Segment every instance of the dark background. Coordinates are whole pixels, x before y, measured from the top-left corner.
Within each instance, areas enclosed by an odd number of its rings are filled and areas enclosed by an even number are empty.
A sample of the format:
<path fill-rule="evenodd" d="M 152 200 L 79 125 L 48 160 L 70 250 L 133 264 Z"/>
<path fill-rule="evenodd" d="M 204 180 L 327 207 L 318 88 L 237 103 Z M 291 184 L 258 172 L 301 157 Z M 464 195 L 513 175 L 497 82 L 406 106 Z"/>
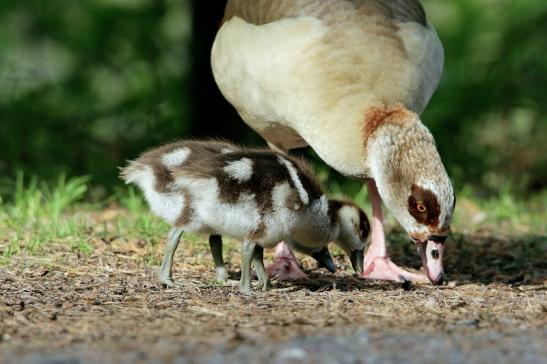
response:
<path fill-rule="evenodd" d="M 62 172 L 70 176 L 90 175 L 95 186 L 106 186 L 107 190 L 119 183 L 116 168 L 146 148 L 183 137 L 224 137 L 245 144 L 262 145 L 263 141 L 245 125 L 217 89 L 210 71 L 209 51 L 223 14 L 224 1 L 154 0 L 37 0 L 17 1 L 3 0 L 0 4 L 0 176 L 9 180 L 19 171 L 49 180 Z M 429 0 L 423 2 L 430 20 L 435 26 L 445 47 L 446 58 L 444 74 L 439 88 L 422 117 L 435 136 L 443 160 L 458 190 L 468 185 L 479 193 L 487 195 L 509 188 L 515 193 L 528 194 L 547 188 L 547 59 L 545 49 L 547 42 L 547 2 L 534 0 L 465 0 L 443 1 Z"/>

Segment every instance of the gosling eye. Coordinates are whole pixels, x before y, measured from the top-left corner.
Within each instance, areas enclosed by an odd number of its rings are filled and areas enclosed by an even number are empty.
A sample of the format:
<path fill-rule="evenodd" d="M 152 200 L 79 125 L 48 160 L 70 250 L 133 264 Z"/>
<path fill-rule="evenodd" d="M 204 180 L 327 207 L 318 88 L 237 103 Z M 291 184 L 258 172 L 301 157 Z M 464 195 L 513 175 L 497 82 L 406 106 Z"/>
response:
<path fill-rule="evenodd" d="M 422 203 L 418 202 L 420 203 L 417 203 L 416 209 L 421 213 L 425 213 L 427 210 L 426 206 Z"/>

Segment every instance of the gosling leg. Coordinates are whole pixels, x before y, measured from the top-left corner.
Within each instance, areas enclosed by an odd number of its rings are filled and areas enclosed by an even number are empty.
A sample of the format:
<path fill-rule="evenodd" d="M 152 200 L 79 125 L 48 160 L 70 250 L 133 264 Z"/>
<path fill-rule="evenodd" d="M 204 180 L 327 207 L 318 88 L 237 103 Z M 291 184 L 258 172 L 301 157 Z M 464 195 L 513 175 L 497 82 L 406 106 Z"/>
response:
<path fill-rule="evenodd" d="M 240 292 L 246 295 L 251 295 L 251 282 L 252 280 L 251 265 L 253 258 L 255 249 L 255 245 L 253 242 L 245 240 L 242 245 L 242 262 L 241 271 L 240 288 Z"/>
<path fill-rule="evenodd" d="M 216 280 L 224 284 L 226 283 L 228 276 L 223 259 L 222 250 L 222 239 L 221 235 L 210 235 L 209 240 L 210 249 L 211 251 L 215 266 L 216 276 Z"/>
<path fill-rule="evenodd" d="M 253 262 L 258 278 L 258 288 L 262 288 L 263 291 L 269 291 L 272 287 L 268 274 L 264 266 L 263 259 L 263 247 L 256 244 L 253 258 Z"/>
<path fill-rule="evenodd" d="M 182 284 L 177 283 L 173 281 L 172 276 L 172 271 L 173 259 L 174 255 L 179 243 L 183 230 L 177 227 L 173 227 L 168 234 L 167 241 L 165 249 L 164 257 L 159 271 L 159 276 L 160 282 L 166 286 L 171 288 L 176 287 L 182 287 Z"/>

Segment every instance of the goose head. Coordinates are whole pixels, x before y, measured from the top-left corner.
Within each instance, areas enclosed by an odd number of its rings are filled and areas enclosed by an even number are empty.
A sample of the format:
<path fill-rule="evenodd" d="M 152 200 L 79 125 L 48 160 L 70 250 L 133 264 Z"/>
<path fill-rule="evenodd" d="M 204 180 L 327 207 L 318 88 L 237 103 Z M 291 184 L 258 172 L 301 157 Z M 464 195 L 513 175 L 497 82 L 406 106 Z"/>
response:
<path fill-rule="evenodd" d="M 443 258 L 445 247 L 445 241 L 448 235 L 455 205 L 455 193 L 437 150 L 433 136 L 414 113 L 406 111 L 402 115 L 394 116 L 400 120 L 386 120 L 373 134 L 369 140 L 369 149 L 371 160 L 371 171 L 380 195 L 386 205 L 416 244 L 426 273 L 430 281 L 435 284 L 441 284 L 443 280 Z"/>

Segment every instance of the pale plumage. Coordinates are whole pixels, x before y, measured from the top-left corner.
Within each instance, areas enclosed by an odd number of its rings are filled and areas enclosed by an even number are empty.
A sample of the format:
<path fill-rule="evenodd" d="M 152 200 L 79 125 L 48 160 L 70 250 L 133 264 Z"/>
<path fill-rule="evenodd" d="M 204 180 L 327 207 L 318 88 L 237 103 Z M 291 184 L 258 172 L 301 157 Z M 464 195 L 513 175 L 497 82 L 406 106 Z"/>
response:
<path fill-rule="evenodd" d="M 397 2 L 387 1 L 342 1 L 338 0 L 288 1 L 271 0 L 267 1 L 229 1 L 224 23 L 218 34 L 212 50 L 212 65 L 215 78 L 223 94 L 236 108 L 248 124 L 271 143 L 285 150 L 309 144 L 329 165 L 347 175 L 358 176 L 370 176 L 368 162 L 362 163 L 362 156 L 366 156 L 362 135 L 366 109 L 376 105 L 394 105 L 401 104 L 418 113 L 424 109 L 439 81 L 443 63 L 442 47 L 432 26 L 426 22 L 420 6 L 398 7 Z"/>
<path fill-rule="evenodd" d="M 274 149 L 286 150 L 310 145 L 329 166 L 348 176 L 374 180 L 380 196 L 413 238 L 422 242 L 430 236 L 446 236 L 452 215 L 454 197 L 452 188 L 437 151 L 432 137 L 418 116 L 425 108 L 439 82 L 444 62 L 443 47 L 418 0 L 228 0 L 224 19 L 212 49 L 211 59 L 214 76 L 223 94 L 235 107 L 245 122 L 265 138 Z M 407 203 L 412 193 L 412 186 L 430 191 L 440 207 L 436 225 L 421 223 Z M 442 264 L 439 272 L 437 263 L 436 273 L 428 274 L 434 283 L 442 280 Z M 383 234 L 375 240 L 382 245 Z M 374 212 L 380 218 L 379 209 Z"/>

